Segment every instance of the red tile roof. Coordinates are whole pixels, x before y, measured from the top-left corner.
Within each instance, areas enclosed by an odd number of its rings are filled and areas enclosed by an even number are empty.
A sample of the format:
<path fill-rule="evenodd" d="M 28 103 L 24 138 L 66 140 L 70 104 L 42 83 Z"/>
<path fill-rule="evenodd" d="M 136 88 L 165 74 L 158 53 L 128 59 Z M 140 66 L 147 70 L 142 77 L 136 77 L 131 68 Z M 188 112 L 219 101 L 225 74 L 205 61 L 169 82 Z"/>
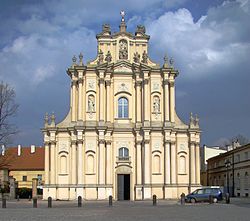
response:
<path fill-rule="evenodd" d="M 9 171 L 10 170 L 44 170 L 44 162 L 45 152 L 43 147 L 36 147 L 34 153 L 31 153 L 31 148 L 29 147 L 21 147 L 21 154 L 19 157 L 17 151 L 18 148 L 16 147 L 12 147 L 14 148 L 9 148 L 7 149 L 5 154 L 11 156 L 11 159 L 8 166 Z"/>

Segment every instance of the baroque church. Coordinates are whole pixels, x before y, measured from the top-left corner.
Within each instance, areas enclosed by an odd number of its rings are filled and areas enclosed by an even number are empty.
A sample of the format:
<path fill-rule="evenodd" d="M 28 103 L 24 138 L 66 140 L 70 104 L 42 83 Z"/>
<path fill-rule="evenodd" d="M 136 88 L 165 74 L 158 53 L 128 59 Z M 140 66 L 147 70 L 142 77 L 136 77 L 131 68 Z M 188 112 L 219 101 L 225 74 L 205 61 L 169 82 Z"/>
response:
<path fill-rule="evenodd" d="M 71 82 L 70 97 L 70 109 L 65 119 L 61 123 L 56 123 L 54 114 L 45 116 L 45 125 L 43 130 L 45 150 L 45 183 L 43 193 L 44 200 L 48 198 L 63 200 L 74 200 L 79 196 L 87 200 L 103 200 L 112 195 L 115 200 L 139 200 L 150 199 L 155 194 L 160 199 L 178 198 L 182 192 L 187 193 L 200 186 L 200 159 L 199 146 L 200 138 L 199 119 L 191 115 L 189 124 L 182 123 L 175 110 L 175 80 L 179 73 L 173 66 L 173 60 L 169 60 L 165 57 L 163 67 L 149 59 L 148 46 L 150 37 L 142 25 L 138 25 L 135 34 L 128 32 L 123 12 L 118 32 L 112 33 L 109 25 L 103 25 L 101 33 L 96 35 L 98 46 L 96 59 L 85 64 L 81 53 L 78 60 L 74 55 L 72 65 L 66 70 Z"/>

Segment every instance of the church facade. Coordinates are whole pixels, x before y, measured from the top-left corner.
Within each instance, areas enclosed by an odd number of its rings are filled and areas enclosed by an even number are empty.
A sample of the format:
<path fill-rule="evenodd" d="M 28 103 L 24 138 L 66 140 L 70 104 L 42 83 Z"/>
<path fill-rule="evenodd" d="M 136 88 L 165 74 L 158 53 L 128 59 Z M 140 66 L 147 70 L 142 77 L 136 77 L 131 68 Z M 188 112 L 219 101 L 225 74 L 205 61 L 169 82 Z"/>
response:
<path fill-rule="evenodd" d="M 84 66 L 82 53 L 79 56 L 79 60 L 74 56 L 72 65 L 68 68 L 67 73 L 71 80 L 70 101 L 70 110 L 63 122 L 55 123 L 55 115 L 45 117 L 45 125 L 43 130 L 45 149 L 45 182 L 43 195 L 44 199 L 50 198 L 65 200 L 72 200 L 80 196 L 84 199 L 107 199 L 111 194 L 115 200 L 137 200 L 150 199 L 155 194 L 161 199 L 178 198 L 182 192 L 187 193 L 200 186 L 200 160 L 199 145 L 200 139 L 199 118 L 191 116 L 189 125 L 184 124 L 177 115 L 175 109 L 175 79 L 178 75 L 178 71 L 174 69 L 172 60 L 165 59 L 163 67 L 151 61 L 148 55 L 148 44 L 150 37 L 146 34 L 144 26 L 137 26 L 135 34 L 127 32 L 123 13 L 119 32 L 111 33 L 110 25 L 104 25 L 101 33 L 97 34 L 98 52 L 97 58 Z"/>

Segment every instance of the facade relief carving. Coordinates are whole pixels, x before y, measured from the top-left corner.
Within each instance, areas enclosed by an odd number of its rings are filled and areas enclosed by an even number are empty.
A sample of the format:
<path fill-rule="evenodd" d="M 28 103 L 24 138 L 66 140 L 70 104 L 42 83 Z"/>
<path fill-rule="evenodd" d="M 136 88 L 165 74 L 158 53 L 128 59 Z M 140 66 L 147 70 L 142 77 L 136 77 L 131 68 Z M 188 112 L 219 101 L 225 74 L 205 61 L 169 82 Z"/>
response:
<path fill-rule="evenodd" d="M 147 64 L 148 62 L 148 56 L 146 52 L 147 51 L 144 51 L 142 57 L 142 63 L 143 63 Z"/>
<path fill-rule="evenodd" d="M 127 92 L 129 92 L 128 85 L 124 84 L 126 83 L 122 83 L 119 85 L 118 92 L 124 91 Z"/>
<path fill-rule="evenodd" d="M 102 64 L 104 61 L 104 56 L 102 50 L 100 49 L 98 56 L 98 64 Z"/>
<path fill-rule="evenodd" d="M 87 86 L 88 88 L 86 89 L 91 90 L 95 90 L 95 80 L 89 80 Z"/>
<path fill-rule="evenodd" d="M 160 82 L 153 82 L 152 92 L 153 91 L 160 91 Z"/>
<path fill-rule="evenodd" d="M 105 61 L 109 63 L 112 61 L 112 57 L 110 51 L 108 51 L 106 55 Z"/>
<path fill-rule="evenodd" d="M 123 39 L 123 41 L 122 39 L 119 43 L 119 59 L 128 59 L 128 45 L 127 41 Z"/>
<path fill-rule="evenodd" d="M 63 152 L 68 152 L 68 142 L 64 141 L 66 142 L 59 142 L 59 152 L 65 151 Z"/>

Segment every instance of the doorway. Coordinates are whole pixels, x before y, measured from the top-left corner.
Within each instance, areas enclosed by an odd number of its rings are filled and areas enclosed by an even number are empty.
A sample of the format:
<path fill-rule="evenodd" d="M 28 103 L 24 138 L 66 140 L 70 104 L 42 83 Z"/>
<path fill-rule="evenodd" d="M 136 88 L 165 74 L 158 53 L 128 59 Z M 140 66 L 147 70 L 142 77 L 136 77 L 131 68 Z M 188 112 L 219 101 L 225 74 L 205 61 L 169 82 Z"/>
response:
<path fill-rule="evenodd" d="M 130 174 L 118 174 L 117 178 L 118 190 L 118 200 L 130 200 Z"/>

